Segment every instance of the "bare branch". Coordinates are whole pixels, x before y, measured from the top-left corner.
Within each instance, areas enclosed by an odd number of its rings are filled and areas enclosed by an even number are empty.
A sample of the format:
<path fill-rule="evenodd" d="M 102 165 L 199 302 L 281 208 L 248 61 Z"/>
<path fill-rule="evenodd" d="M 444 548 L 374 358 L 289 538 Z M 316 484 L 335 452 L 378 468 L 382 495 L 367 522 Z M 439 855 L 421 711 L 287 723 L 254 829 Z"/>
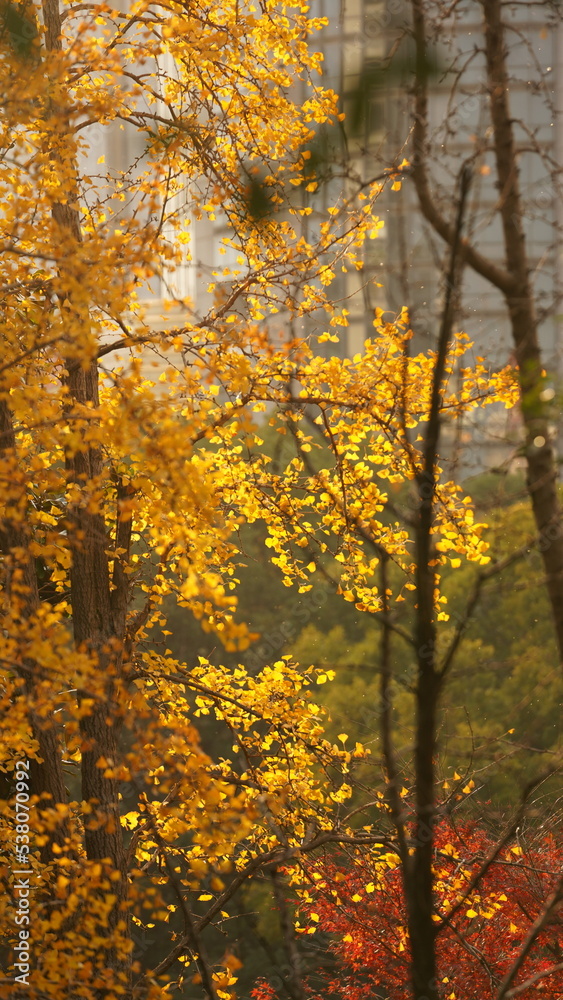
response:
<path fill-rule="evenodd" d="M 514 996 L 519 990 L 508 992 L 511 985 L 526 959 L 539 935 L 563 900 L 563 873 L 556 886 L 546 901 L 544 908 L 530 929 L 515 961 L 512 967 L 505 977 L 496 996 L 496 1000 L 503 1000 L 507 995 Z"/>
<path fill-rule="evenodd" d="M 459 645 L 468 626 L 473 612 L 480 598 L 482 589 L 485 583 L 520 559 L 525 557 L 530 549 L 531 542 L 527 542 L 514 552 L 504 558 L 493 563 L 484 569 L 480 570 L 476 578 L 473 589 L 467 602 L 463 615 L 458 621 L 453 637 L 439 669 L 440 677 L 444 679 L 452 664 Z"/>
<path fill-rule="evenodd" d="M 412 0 L 413 24 L 413 31 L 416 50 L 416 63 L 414 87 L 415 111 L 413 133 L 413 144 L 414 154 L 411 172 L 422 213 L 433 228 L 451 248 L 456 240 L 455 225 L 450 224 L 440 212 L 431 190 L 427 166 L 428 144 L 428 47 L 426 33 L 425 0 Z M 515 283 L 513 276 L 506 270 L 487 258 L 464 240 L 460 249 L 460 255 L 467 264 L 506 294 L 514 292 Z"/>

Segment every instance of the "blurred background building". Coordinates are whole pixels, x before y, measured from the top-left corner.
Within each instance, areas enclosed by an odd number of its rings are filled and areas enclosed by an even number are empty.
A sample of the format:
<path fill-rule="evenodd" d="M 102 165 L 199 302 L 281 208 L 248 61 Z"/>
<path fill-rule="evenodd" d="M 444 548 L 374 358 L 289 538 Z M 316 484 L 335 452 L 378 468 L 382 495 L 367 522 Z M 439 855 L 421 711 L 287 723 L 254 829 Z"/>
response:
<path fill-rule="evenodd" d="M 328 24 L 312 43 L 324 53 L 323 85 L 339 92 L 347 120 L 319 135 L 320 171 L 325 180 L 314 194 L 303 194 L 314 213 L 302 221 L 305 227 L 314 225 L 347 182 L 377 178 L 409 156 L 412 121 L 411 99 L 413 56 L 409 0 L 312 0 L 312 15 L 326 17 Z M 557 394 L 562 364 L 562 254 L 560 234 L 563 217 L 560 182 L 563 159 L 563 31 L 556 3 L 506 1 L 505 6 L 511 107 L 519 146 L 519 171 L 526 212 L 525 227 L 531 273 L 538 307 L 543 360 Z M 472 242 L 493 261 L 503 263 L 504 253 L 493 156 L 483 48 L 482 6 L 478 0 L 461 0 L 453 4 L 438 0 L 427 5 L 435 68 L 429 78 L 431 155 L 429 164 L 435 197 L 446 217 L 455 213 L 456 178 L 463 160 L 472 161 L 473 181 L 466 225 Z M 400 192 L 386 185 L 379 202 L 385 225 L 379 238 L 368 245 L 362 274 L 340 275 L 332 290 L 349 310 L 349 327 L 339 331 L 340 343 L 321 346 L 328 353 L 355 354 L 370 335 L 376 306 L 396 314 L 407 305 L 418 350 L 434 345 L 444 292 L 445 245 L 422 217 L 408 170 Z M 185 316 L 202 318 L 212 303 L 207 289 L 214 272 L 234 262 L 218 251 L 225 231 L 219 221 L 193 220 L 185 260 L 173 266 L 164 262 L 160 276 L 140 291 L 147 303 L 149 321 L 157 326 L 164 312 L 180 325 Z M 457 324 L 474 342 L 473 355 L 484 355 L 493 367 L 510 363 L 513 355 L 507 311 L 501 293 L 467 267 L 464 272 Z M 474 468 L 502 463 L 518 443 L 518 421 L 515 414 L 486 407 L 463 432 L 466 444 L 472 442 Z M 90 158 L 103 146 L 108 163 L 117 171 L 143 157 L 142 138 L 131 125 L 106 127 Z M 319 333 L 321 319 L 313 316 L 303 322 L 303 333 Z M 178 200 L 177 211 L 189 215 L 189 205 Z"/>
<path fill-rule="evenodd" d="M 504 3 L 511 108 L 519 154 L 520 181 L 525 210 L 525 230 L 532 283 L 536 297 L 542 358 L 557 397 L 562 373 L 562 205 L 561 172 L 563 164 L 563 34 L 560 12 L 554 3 L 512 2 Z M 471 162 L 473 177 L 466 229 L 474 245 L 493 262 L 504 264 L 504 247 L 498 207 L 502 193 L 497 189 L 486 78 L 482 4 L 476 0 L 447 3 L 426 3 L 428 34 L 434 67 L 429 74 L 429 169 L 434 196 L 444 217 L 454 218 L 456 178 L 463 160 Z M 364 178 L 374 177 L 409 155 L 412 121 L 413 46 L 410 3 L 405 0 L 342 0 L 337 12 L 335 0 L 317 0 L 322 12 L 332 20 L 323 37 L 327 80 L 342 94 L 349 124 L 348 149 Z M 380 291 L 370 289 L 364 298 L 369 306 L 382 303 L 394 314 L 407 305 L 418 349 L 426 349 L 435 343 L 443 299 L 446 252 L 443 242 L 421 215 L 413 183 L 407 177 L 400 193 L 385 189 L 380 201 L 385 227 L 366 264 L 366 276 L 382 283 Z M 484 355 L 492 366 L 499 367 L 513 361 L 513 348 L 506 306 L 501 292 L 466 266 L 463 276 L 457 324 L 474 342 L 473 355 Z M 465 472 L 502 463 L 518 449 L 519 427 L 517 413 L 487 408 L 473 415 L 462 435 L 471 446 L 472 456 Z M 356 349 L 357 332 L 361 329 L 361 310 L 357 303 L 346 349 Z M 371 321 L 368 307 L 363 327 L 368 335 Z"/>

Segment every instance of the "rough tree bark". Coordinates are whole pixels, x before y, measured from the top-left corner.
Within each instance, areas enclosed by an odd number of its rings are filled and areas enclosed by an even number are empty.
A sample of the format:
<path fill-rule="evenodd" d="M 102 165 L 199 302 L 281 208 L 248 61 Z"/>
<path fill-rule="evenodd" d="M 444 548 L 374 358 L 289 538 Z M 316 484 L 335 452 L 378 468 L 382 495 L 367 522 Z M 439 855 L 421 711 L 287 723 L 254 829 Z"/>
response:
<path fill-rule="evenodd" d="M 84 842 L 88 861 L 105 861 L 121 877 L 112 885 L 116 900 L 108 918 L 109 931 L 125 918 L 125 902 L 127 895 L 127 870 L 119 803 L 119 782 L 111 773 L 118 763 L 118 739 L 122 719 L 119 703 L 127 607 L 127 578 L 117 557 L 112 575 L 109 561 L 110 537 L 103 517 L 83 494 L 85 484 L 100 483 L 103 471 L 103 458 L 99 447 L 86 439 L 80 448 L 73 446 L 66 456 L 67 483 L 74 496 L 67 513 L 67 526 L 71 550 L 70 591 L 74 639 L 77 649 L 90 654 L 99 682 L 93 692 L 90 687 L 78 691 L 79 704 L 89 699 L 90 709 L 80 718 L 82 799 L 88 810 L 84 817 Z M 69 270 L 68 297 L 61 307 L 67 311 L 70 326 L 89 323 L 88 304 L 74 300 L 72 293 L 72 254 L 80 252 L 81 234 L 77 200 L 67 191 L 67 202 L 53 204 L 52 215 L 69 258 L 60 264 L 60 277 L 65 288 L 65 268 Z M 68 402 L 65 414 L 70 426 L 86 405 L 94 411 L 99 406 L 97 361 L 84 368 L 72 355 L 67 365 Z M 61 18 L 58 0 L 44 0 L 45 44 L 48 53 L 61 51 Z M 130 540 L 131 521 L 118 522 L 116 545 L 127 552 Z M 110 966 L 122 967 L 123 959 L 110 949 L 106 960 Z M 64 109 L 60 109 L 61 128 L 65 128 Z M 101 758 L 106 760 L 108 767 L 97 766 Z M 75 164 L 74 175 L 79 175 Z"/>

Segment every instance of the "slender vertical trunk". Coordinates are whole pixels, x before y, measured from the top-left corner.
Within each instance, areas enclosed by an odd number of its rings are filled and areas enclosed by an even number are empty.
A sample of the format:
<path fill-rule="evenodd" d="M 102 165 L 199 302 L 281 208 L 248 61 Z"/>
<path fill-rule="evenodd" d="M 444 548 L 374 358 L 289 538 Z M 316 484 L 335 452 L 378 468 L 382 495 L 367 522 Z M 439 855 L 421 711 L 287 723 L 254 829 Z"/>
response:
<path fill-rule="evenodd" d="M 415 810 L 414 853 L 408 881 L 407 906 L 408 910 L 413 1000 L 434 1000 L 438 999 L 434 912 L 434 881 L 433 864 L 436 809 L 435 786 L 435 759 L 437 740 L 437 716 L 441 685 L 441 677 L 436 656 L 436 613 L 435 604 L 436 576 L 432 534 L 436 497 L 437 475 L 436 469 L 441 427 L 441 409 L 447 356 L 452 334 L 457 294 L 459 289 L 461 237 L 466 203 L 471 176 L 465 169 L 461 174 L 458 205 L 446 284 L 445 298 L 436 354 L 429 414 L 424 443 L 422 464 L 417 476 L 419 508 L 415 534 L 416 558 L 416 629 L 417 669 L 415 768 Z"/>
<path fill-rule="evenodd" d="M 547 588 L 557 635 L 561 659 L 563 659 L 563 531 L 557 489 L 557 470 L 550 434 L 546 406 L 541 397 L 543 379 L 534 296 L 530 281 L 529 266 L 523 222 L 523 208 L 519 182 L 518 157 L 510 108 L 506 45 L 501 0 L 487 0 L 483 4 L 487 73 L 502 226 L 507 267 L 512 277 L 512 287 L 506 296 L 510 318 L 521 387 L 521 410 L 526 434 L 525 449 L 527 468 L 527 483 L 540 542 L 540 549 L 545 568 Z"/>
<path fill-rule="evenodd" d="M 407 901 L 409 934 L 411 951 L 412 1000 L 437 1000 L 436 977 L 435 930 L 433 919 L 433 862 L 435 802 L 435 763 L 437 712 L 439 693 L 439 680 L 436 667 L 435 587 L 436 582 L 432 556 L 432 529 L 435 483 L 435 449 L 438 439 L 437 434 L 430 448 L 428 434 L 425 465 L 418 477 L 419 511 L 415 537 L 416 551 L 416 593 L 417 601 L 415 634 L 417 657 L 416 720 L 414 760 L 415 778 L 415 810 L 414 851 L 409 873 Z M 431 418 L 428 429 L 431 434 L 433 422 Z M 440 385 L 441 381 L 437 381 L 435 372 L 434 385 Z"/>
<path fill-rule="evenodd" d="M 414 853 L 410 868 L 408 901 L 413 1000 L 435 1000 L 438 996 L 436 984 L 435 929 L 433 919 L 433 865 L 435 802 L 435 764 L 437 713 L 439 693 L 439 680 L 436 668 L 436 632 L 434 603 L 435 573 L 431 563 L 431 529 L 433 509 L 433 494 L 429 497 L 424 487 L 429 480 L 422 476 L 419 483 L 421 502 L 416 535 L 416 587 L 417 603 L 416 636 L 417 658 L 416 725 L 414 758 L 415 780 L 415 808 Z"/>
<path fill-rule="evenodd" d="M 271 875 L 273 894 L 279 916 L 283 945 L 286 956 L 288 969 L 286 977 L 286 988 L 290 995 L 292 1000 L 306 1000 L 307 995 L 303 986 L 301 957 L 292 919 L 285 896 L 284 884 L 277 869 L 273 869 Z"/>
<path fill-rule="evenodd" d="M 507 305 L 518 367 L 521 392 L 521 411 L 526 435 L 525 450 L 528 486 L 546 578 L 546 584 L 561 661 L 563 664 L 563 525 L 557 490 L 557 465 L 550 439 L 548 413 L 541 396 L 543 381 L 534 293 L 530 280 L 524 225 L 524 214 L 518 175 L 518 155 L 509 103 L 506 42 L 502 16 L 502 0 L 482 0 L 485 35 L 485 51 L 501 219 L 506 263 L 489 259 L 467 240 L 463 244 L 460 255 L 470 267 L 501 291 Z M 430 152 L 428 133 L 428 68 L 425 0 L 411 0 L 412 19 L 416 56 L 414 87 L 413 158 L 412 174 L 422 215 L 451 247 L 454 239 L 454 227 L 443 215 L 432 191 L 428 162 Z"/>

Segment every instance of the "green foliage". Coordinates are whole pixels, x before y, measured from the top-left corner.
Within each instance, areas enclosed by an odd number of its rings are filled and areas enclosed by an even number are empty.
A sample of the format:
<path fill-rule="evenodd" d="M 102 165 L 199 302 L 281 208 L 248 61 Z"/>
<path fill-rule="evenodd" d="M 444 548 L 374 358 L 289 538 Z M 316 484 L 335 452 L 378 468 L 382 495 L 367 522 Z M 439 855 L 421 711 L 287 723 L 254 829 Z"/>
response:
<path fill-rule="evenodd" d="M 26 9 L 26 5 L 13 3 L 9 0 L 3 0 L 0 4 L 0 42 L 5 44 L 7 42 L 15 55 L 21 59 L 29 59 L 37 55 L 37 49 L 38 31 L 31 11 Z"/>
<path fill-rule="evenodd" d="M 490 525 L 487 536 L 494 558 L 499 560 L 529 542 L 529 551 L 486 584 L 459 646 L 442 699 L 440 728 L 441 764 L 445 778 L 454 770 L 480 770 L 479 798 L 492 799 L 501 809 L 517 799 L 524 785 L 543 769 L 560 742 L 563 690 L 547 599 L 543 587 L 540 555 L 533 547 L 533 523 L 528 503 L 509 501 L 521 491 L 520 479 L 504 480 L 499 509 L 488 514 Z M 358 615 L 352 605 L 335 606 L 330 590 L 296 635 L 289 629 L 286 643 L 278 626 L 281 608 L 287 609 L 287 592 L 278 586 L 272 567 L 256 562 L 252 577 L 241 575 L 241 608 L 252 631 L 260 620 L 267 630 L 253 648 L 268 653 L 266 637 L 278 637 L 280 653 L 289 651 L 304 665 L 311 663 L 335 673 L 331 682 L 319 688 L 319 698 L 330 713 L 328 732 L 334 741 L 341 732 L 371 748 L 375 757 L 379 743 L 379 684 L 381 625 L 376 616 Z M 413 649 L 397 634 L 392 639 L 394 730 L 400 765 L 408 776 L 412 755 L 414 698 L 411 683 L 414 673 Z M 471 564 L 442 574 L 450 621 L 442 625 L 440 636 L 441 650 L 446 651 L 461 621 L 478 572 Z M 393 621 L 407 630 L 414 611 L 407 600 L 393 609 Z M 496 478 L 487 476 L 475 484 L 482 503 L 486 503 Z M 363 761 L 355 774 L 360 784 L 370 766 Z M 260 544 L 256 534 L 252 544 Z"/>

